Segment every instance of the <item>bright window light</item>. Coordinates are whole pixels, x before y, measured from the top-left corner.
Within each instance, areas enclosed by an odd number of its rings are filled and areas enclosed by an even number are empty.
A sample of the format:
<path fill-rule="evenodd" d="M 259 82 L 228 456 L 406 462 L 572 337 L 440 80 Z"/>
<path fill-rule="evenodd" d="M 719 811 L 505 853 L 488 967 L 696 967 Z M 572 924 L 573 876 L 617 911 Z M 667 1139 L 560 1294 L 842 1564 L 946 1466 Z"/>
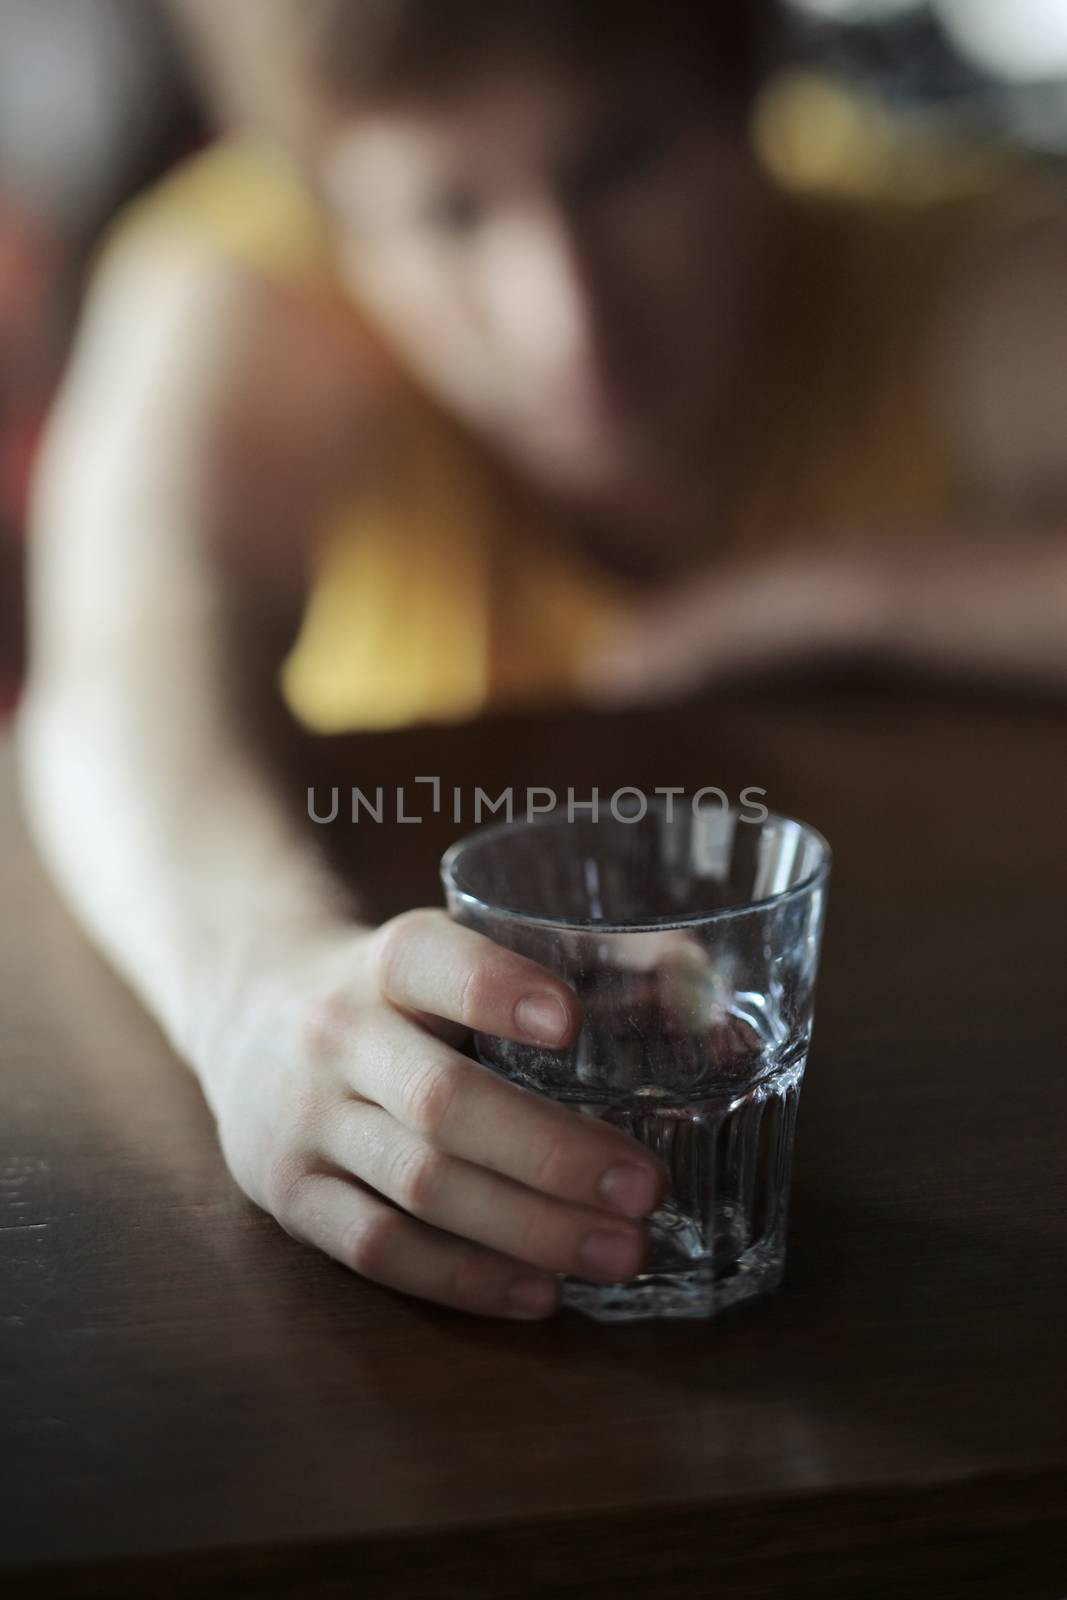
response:
<path fill-rule="evenodd" d="M 1057 79 L 1067 74 L 1067 3 L 1063 0 L 937 0 L 938 10 L 961 51 L 980 66 L 1002 78 L 1020 82 Z"/>

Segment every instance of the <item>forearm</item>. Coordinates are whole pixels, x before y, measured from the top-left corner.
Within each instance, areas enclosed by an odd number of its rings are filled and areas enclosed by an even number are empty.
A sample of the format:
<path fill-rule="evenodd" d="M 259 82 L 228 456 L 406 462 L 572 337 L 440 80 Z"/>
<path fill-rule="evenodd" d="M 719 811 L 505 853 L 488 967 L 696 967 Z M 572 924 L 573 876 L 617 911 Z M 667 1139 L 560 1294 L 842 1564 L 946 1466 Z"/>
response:
<path fill-rule="evenodd" d="M 57 685 L 30 687 L 16 723 L 20 776 L 29 822 L 42 858 L 68 904 L 94 941 L 154 1014 L 174 1046 L 204 1077 L 213 1041 L 250 978 L 282 970 L 298 949 L 353 923 L 357 909 L 327 866 L 311 830 L 283 795 L 263 749 L 192 684 L 187 660 L 176 688 L 160 662 L 147 683 L 136 672 L 85 674 Z"/>
<path fill-rule="evenodd" d="M 1031 683 L 1038 686 L 1067 687 L 1067 526 L 1061 531 L 1008 538 L 995 542 L 955 540 L 907 555 L 895 553 L 876 578 L 888 598 L 882 613 L 884 652 L 892 660 L 907 666 Z"/>

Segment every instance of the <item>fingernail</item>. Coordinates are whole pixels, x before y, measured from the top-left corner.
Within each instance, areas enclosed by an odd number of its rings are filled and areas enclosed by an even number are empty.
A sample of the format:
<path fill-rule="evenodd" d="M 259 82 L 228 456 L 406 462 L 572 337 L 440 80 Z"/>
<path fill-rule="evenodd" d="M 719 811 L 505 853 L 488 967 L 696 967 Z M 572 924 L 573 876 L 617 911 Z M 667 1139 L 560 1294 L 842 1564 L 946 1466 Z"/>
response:
<path fill-rule="evenodd" d="M 632 1277 L 636 1271 L 634 1242 L 629 1236 L 601 1231 L 589 1234 L 580 1247 L 579 1253 L 584 1269 L 613 1283 Z"/>
<path fill-rule="evenodd" d="M 530 1038 L 544 1043 L 555 1044 L 562 1038 L 568 1027 L 568 1015 L 562 1003 L 552 994 L 526 996 L 516 1005 L 515 1020 L 521 1031 Z"/>
<path fill-rule="evenodd" d="M 599 1182 L 599 1193 L 608 1204 L 627 1215 L 638 1217 L 646 1215 L 655 1208 L 660 1182 L 658 1175 L 650 1168 L 637 1165 L 624 1164 L 608 1168 Z"/>
<path fill-rule="evenodd" d="M 559 1288 L 554 1281 L 542 1278 L 526 1278 L 515 1281 L 509 1288 L 507 1296 L 509 1307 L 514 1315 L 526 1318 L 538 1318 L 546 1315 L 555 1308 Z"/>

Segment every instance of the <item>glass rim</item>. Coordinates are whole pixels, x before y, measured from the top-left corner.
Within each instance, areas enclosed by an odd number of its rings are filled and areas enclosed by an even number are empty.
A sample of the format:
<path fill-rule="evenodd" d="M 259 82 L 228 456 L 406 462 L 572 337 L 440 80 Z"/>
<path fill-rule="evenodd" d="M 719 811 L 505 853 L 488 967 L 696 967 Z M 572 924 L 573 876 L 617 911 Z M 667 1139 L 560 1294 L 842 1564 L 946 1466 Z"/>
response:
<path fill-rule="evenodd" d="M 741 817 L 739 807 L 719 808 L 718 814 L 761 829 L 772 823 L 793 823 L 814 841 L 821 855 L 815 867 L 800 881 L 772 894 L 728 907 L 622 922 L 589 918 L 551 916 L 498 905 L 458 885 L 456 871 L 458 860 L 476 841 L 498 838 L 549 823 L 559 823 L 568 810 L 564 805 L 531 819 L 503 820 L 475 829 L 455 841 L 442 855 L 438 869 L 444 886 L 466 905 L 509 921 L 573 932 L 622 933 L 648 933 L 718 923 L 785 905 L 812 892 L 829 878 L 834 855 L 824 835 L 812 825 L 788 814 L 769 810 L 760 821 Z M 663 797 L 644 796 L 649 803 L 642 817 L 624 821 L 612 816 L 607 820 L 616 827 L 630 827 L 644 820 L 651 809 L 664 810 L 667 803 Z"/>

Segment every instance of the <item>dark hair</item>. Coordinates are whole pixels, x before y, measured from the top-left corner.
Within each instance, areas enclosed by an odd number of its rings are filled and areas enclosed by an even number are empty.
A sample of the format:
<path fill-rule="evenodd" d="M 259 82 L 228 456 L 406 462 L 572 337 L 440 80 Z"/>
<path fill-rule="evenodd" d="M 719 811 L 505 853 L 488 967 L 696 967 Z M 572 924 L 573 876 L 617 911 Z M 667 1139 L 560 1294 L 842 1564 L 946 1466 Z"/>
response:
<path fill-rule="evenodd" d="M 721 100 L 747 107 L 766 70 L 778 7 L 774 0 L 301 0 L 311 30 L 307 60 L 326 89 L 342 98 L 356 98 L 394 89 L 435 87 L 457 77 L 483 58 L 529 55 L 580 71 L 610 70 L 623 57 L 690 67 Z"/>
<path fill-rule="evenodd" d="M 777 54 L 782 9 L 779 0 L 168 0 L 199 61 L 225 119 L 255 122 L 298 138 L 308 94 L 344 103 L 391 93 L 445 87 L 484 62 L 527 56 L 591 76 L 604 77 L 633 60 L 687 71 L 723 109 L 743 116 Z"/>

